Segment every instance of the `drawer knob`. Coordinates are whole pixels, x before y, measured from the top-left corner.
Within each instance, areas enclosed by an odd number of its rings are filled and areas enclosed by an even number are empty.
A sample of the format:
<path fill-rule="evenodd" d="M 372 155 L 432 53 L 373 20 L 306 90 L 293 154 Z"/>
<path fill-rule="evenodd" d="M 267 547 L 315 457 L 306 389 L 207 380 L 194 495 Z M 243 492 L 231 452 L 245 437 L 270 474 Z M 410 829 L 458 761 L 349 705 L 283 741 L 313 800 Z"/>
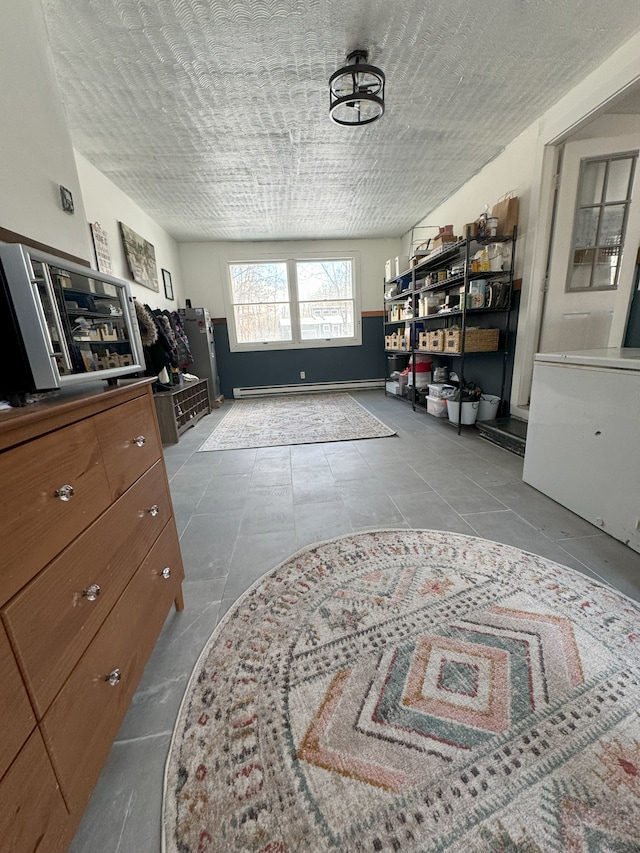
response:
<path fill-rule="evenodd" d="M 158 515 L 159 513 L 159 509 L 158 505 L 153 505 L 148 509 L 148 513 L 152 516 L 154 517 Z"/>
<path fill-rule="evenodd" d="M 54 495 L 61 500 L 66 502 L 69 501 L 74 494 L 74 489 L 72 485 L 66 484 L 61 487 L 55 491 Z"/>
<path fill-rule="evenodd" d="M 161 574 L 164 579 L 167 579 L 171 577 L 171 569 L 168 567 L 166 567 L 162 570 Z"/>
<path fill-rule="evenodd" d="M 115 668 L 112 672 L 105 676 L 104 680 L 112 686 L 116 686 L 120 682 L 121 678 L 121 672 L 119 668 Z"/>
<path fill-rule="evenodd" d="M 146 439 L 144 435 L 140 435 L 133 439 L 133 443 L 140 447 L 142 446 L 146 443 Z"/>
<path fill-rule="evenodd" d="M 101 592 L 101 587 L 97 584 L 92 584 L 87 588 L 82 591 L 82 596 L 87 598 L 88 601 L 95 601 Z"/>

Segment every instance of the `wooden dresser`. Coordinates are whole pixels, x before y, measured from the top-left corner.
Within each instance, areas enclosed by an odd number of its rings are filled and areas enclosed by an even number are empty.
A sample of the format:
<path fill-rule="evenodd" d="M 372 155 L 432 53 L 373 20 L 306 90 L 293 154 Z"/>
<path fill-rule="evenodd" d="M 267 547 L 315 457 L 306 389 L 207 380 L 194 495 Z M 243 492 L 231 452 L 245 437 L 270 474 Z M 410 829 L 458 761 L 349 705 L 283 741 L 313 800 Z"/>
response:
<path fill-rule="evenodd" d="M 181 611 L 183 571 L 150 380 L 130 380 L 113 389 L 101 383 L 0 414 L 0 482 L 2 490 L 0 520 L 0 715 L 0 852 L 5 853 L 56 853 L 68 848 L 172 603 Z"/>

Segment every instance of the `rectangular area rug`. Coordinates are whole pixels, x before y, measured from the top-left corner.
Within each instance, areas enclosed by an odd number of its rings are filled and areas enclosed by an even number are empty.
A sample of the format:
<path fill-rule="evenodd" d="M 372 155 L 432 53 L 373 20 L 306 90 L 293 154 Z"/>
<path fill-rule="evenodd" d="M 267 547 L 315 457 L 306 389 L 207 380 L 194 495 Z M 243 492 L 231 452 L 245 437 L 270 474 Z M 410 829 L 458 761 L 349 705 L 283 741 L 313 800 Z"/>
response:
<path fill-rule="evenodd" d="M 392 436 L 396 433 L 368 411 L 348 393 L 324 393 L 233 401 L 232 406 L 198 450 L 207 451 L 278 446 L 296 444 L 320 443 Z"/>

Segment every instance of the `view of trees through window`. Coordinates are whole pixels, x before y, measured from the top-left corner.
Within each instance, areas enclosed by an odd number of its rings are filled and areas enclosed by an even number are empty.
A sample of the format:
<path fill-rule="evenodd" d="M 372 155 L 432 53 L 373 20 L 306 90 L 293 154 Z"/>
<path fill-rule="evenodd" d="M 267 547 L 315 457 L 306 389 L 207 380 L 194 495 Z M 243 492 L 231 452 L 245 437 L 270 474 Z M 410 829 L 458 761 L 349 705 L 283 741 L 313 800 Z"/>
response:
<path fill-rule="evenodd" d="M 232 295 L 237 343 L 253 343 L 275 341 L 292 341 L 289 290 L 286 262 L 276 263 L 232 264 L 230 268 L 232 289 Z"/>
<path fill-rule="evenodd" d="M 238 344 L 255 344 L 272 342 L 295 343 L 314 340 L 331 340 L 337 338 L 353 338 L 355 334 L 355 306 L 352 259 L 336 260 L 312 260 L 281 262 L 230 263 L 231 290 L 236 338 Z"/>

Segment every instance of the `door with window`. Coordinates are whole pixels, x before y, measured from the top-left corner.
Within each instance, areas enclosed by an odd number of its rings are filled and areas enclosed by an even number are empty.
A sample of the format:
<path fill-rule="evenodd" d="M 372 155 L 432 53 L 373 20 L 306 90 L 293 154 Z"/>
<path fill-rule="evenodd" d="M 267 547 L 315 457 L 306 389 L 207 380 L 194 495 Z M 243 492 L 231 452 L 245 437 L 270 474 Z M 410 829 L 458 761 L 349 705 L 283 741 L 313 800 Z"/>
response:
<path fill-rule="evenodd" d="M 555 226 L 552 243 L 539 351 L 546 352 L 578 350 L 622 346 L 633 284 L 636 253 L 640 239 L 640 168 L 638 162 L 639 136 L 584 140 L 566 144 L 564 148 Z"/>

